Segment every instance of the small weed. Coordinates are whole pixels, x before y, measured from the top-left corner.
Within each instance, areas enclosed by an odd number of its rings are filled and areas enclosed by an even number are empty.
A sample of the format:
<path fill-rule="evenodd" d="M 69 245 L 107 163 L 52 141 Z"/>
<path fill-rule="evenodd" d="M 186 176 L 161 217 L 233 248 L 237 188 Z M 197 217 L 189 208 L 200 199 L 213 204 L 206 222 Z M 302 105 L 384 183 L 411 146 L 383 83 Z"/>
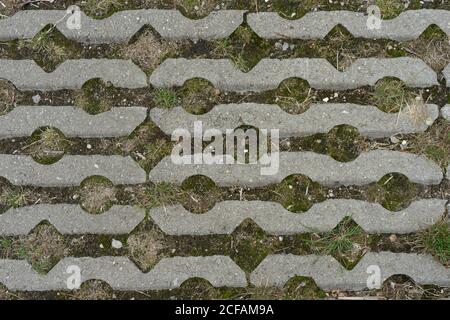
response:
<path fill-rule="evenodd" d="M 66 148 L 71 142 L 65 138 L 63 134 L 58 130 L 54 128 L 50 127 L 45 127 L 47 128 L 42 128 L 35 132 L 31 137 L 32 142 L 25 146 L 21 151 L 25 151 L 33 157 L 37 161 L 43 164 L 51 164 L 59 160 L 64 154 Z"/>
<path fill-rule="evenodd" d="M 281 183 L 276 185 L 273 191 L 276 197 L 276 200 L 282 204 L 286 209 L 292 212 L 298 213 L 307 211 L 312 205 L 312 201 L 324 201 L 324 195 L 319 184 L 315 183 L 305 176 L 297 175 L 293 175 L 284 179 Z"/>
<path fill-rule="evenodd" d="M 419 246 L 424 248 L 425 251 L 430 253 L 437 257 L 443 264 L 448 265 L 450 262 L 450 228 L 449 224 L 445 221 L 441 221 L 424 231 L 419 234 L 418 238 Z"/>
<path fill-rule="evenodd" d="M 31 192 L 22 190 L 15 190 L 8 187 L 3 189 L 2 190 L 0 194 L 0 205 L 4 206 L 8 208 L 11 207 L 16 208 L 24 206 L 28 201 L 28 200 L 31 196 Z"/>
<path fill-rule="evenodd" d="M 68 252 L 65 245 L 64 239 L 52 225 L 41 224 L 35 228 L 28 236 L 20 238 L 15 245 L 15 253 L 18 258 L 28 260 L 32 265 L 34 269 L 40 273 L 46 273 L 63 257 L 67 256 Z"/>
<path fill-rule="evenodd" d="M 372 95 L 372 99 L 375 105 L 381 110 L 385 112 L 397 112 L 401 110 L 405 102 L 411 100 L 412 97 L 410 93 L 407 92 L 405 84 L 401 81 L 396 79 L 386 78 L 381 80 L 375 85 L 375 89 Z"/>
<path fill-rule="evenodd" d="M 126 0 L 87 0 L 82 4 L 82 8 L 85 13 L 95 18 L 103 18 L 109 16 L 115 12 L 121 10 L 125 8 Z"/>
<path fill-rule="evenodd" d="M 165 182 L 160 183 L 145 187 L 142 191 L 140 199 L 141 199 L 140 203 L 146 208 L 148 209 L 161 206 L 172 205 L 176 204 L 178 202 L 183 191 L 177 187 Z"/>
<path fill-rule="evenodd" d="M 195 78 L 187 81 L 181 89 L 180 93 L 181 99 L 181 103 L 184 109 L 188 112 L 195 114 L 202 114 L 207 112 L 218 102 L 218 98 L 220 91 L 214 87 L 211 83 L 203 79 Z"/>
<path fill-rule="evenodd" d="M 161 160 L 166 156 L 170 155 L 172 148 L 172 144 L 165 139 L 157 138 L 155 141 L 145 145 L 144 148 L 144 155 L 145 159 L 140 160 L 139 162 L 143 167 L 147 171 L 154 167 Z"/>
<path fill-rule="evenodd" d="M 153 95 L 153 99 L 157 107 L 162 108 L 168 109 L 176 107 L 178 103 L 178 98 L 177 94 L 174 90 L 170 89 L 157 89 Z"/>
<path fill-rule="evenodd" d="M 113 204 L 116 200 L 115 195 L 115 191 L 113 183 L 107 179 L 102 177 L 91 177 L 84 181 L 81 185 L 79 192 L 81 206 L 87 211 L 91 213 L 96 214 L 104 212 L 108 210 Z"/>
<path fill-rule="evenodd" d="M 146 271 L 148 270 L 157 263 L 159 253 L 163 248 L 161 237 L 157 231 L 152 229 L 153 230 L 139 230 L 135 232 L 129 236 L 127 241 L 127 245 L 129 249 L 130 255 L 134 262 L 138 265 L 140 269 Z"/>
<path fill-rule="evenodd" d="M 0 116 L 6 114 L 10 111 L 11 111 L 14 106 L 16 97 L 15 88 L 10 84 L 6 81 L 2 80 L 0 80 Z"/>
<path fill-rule="evenodd" d="M 347 267 L 352 265 L 360 255 L 362 248 L 358 243 L 362 241 L 364 237 L 364 231 L 349 217 L 347 217 L 332 230 L 328 232 L 319 235 L 317 234 L 313 234 L 310 240 L 306 240 L 311 250 L 321 254 L 330 255 L 336 258 Z"/>
<path fill-rule="evenodd" d="M 383 20 L 384 19 L 389 19 L 394 18 L 400 14 L 405 8 L 405 2 L 402 0 L 376 0 L 376 5 L 380 8 Z"/>

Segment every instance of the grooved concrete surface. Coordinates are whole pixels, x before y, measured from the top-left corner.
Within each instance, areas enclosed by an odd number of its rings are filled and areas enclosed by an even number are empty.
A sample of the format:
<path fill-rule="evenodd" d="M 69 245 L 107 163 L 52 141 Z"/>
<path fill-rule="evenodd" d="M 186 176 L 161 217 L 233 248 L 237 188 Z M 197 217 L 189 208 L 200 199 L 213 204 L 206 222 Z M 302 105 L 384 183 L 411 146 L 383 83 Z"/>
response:
<path fill-rule="evenodd" d="M 190 278 L 199 277 L 208 280 L 214 287 L 246 287 L 247 281 L 244 272 L 228 257 L 222 256 L 162 258 L 147 274 L 140 271 L 132 261 L 125 257 L 112 257 L 107 256 L 96 258 L 66 258 L 62 260 L 46 275 L 39 275 L 25 260 L 0 260 L 0 278 L 3 284 L 11 290 L 41 291 L 54 290 L 68 290 L 67 283 L 68 279 L 73 272 L 70 266 L 77 266 L 81 271 L 81 282 L 95 279 L 104 281 L 117 290 L 153 290 L 178 288 L 182 283 Z"/>
<path fill-rule="evenodd" d="M 18 155 L 8 155 L 2 154 L 0 157 L 0 177 L 6 178 L 10 182 L 15 185 L 29 186 L 57 187 L 78 186 L 87 178 L 93 176 L 101 176 L 106 178 L 115 184 L 134 184 L 143 183 L 147 180 L 145 172 L 131 157 L 113 156 L 99 156 L 101 155 L 89 156 L 66 155 L 56 163 L 49 165 L 40 164 L 34 161 L 31 157 Z"/>
<path fill-rule="evenodd" d="M 67 106 L 18 106 L 6 115 L 0 116 L 0 139 L 31 136 L 33 132 L 41 127 L 49 126 L 59 129 L 67 137 L 93 138 L 126 136 L 132 133 L 134 129 L 146 119 L 148 109 L 141 107 L 113 108 L 106 112 L 95 115 L 88 114 L 79 107 Z"/>
<path fill-rule="evenodd" d="M 91 214 L 83 210 L 79 205 L 61 204 L 41 204 L 30 206 L 10 209 L 6 212 L 0 215 L 0 235 L 26 235 L 37 225 L 43 221 L 49 221 L 61 234 L 126 234 L 131 232 L 145 217 L 145 210 L 136 207 L 128 206 L 113 206 L 107 212 L 100 214 Z"/>
<path fill-rule="evenodd" d="M 79 89 L 89 80 L 100 78 L 106 82 L 110 82 L 117 87 L 134 89 L 147 86 L 147 81 L 145 73 L 130 60 L 104 59 L 89 59 L 67 60 L 60 64 L 53 72 L 47 73 L 32 60 L 10 60 L 0 59 L 0 79 L 4 79 L 10 81 L 18 90 L 40 90 L 44 91 L 48 90 Z"/>
<path fill-rule="evenodd" d="M 409 206 L 398 212 L 391 212 L 378 203 L 349 199 L 331 199 L 315 204 L 305 213 L 292 213 L 278 203 L 266 201 L 220 201 L 208 212 L 200 214 L 191 213 L 180 204 L 153 208 L 147 212 L 141 208 L 128 205 L 115 205 L 99 215 L 89 214 L 77 203 L 39 204 L 9 209 L 0 215 L 0 236 L 26 236 L 42 221 L 48 221 L 63 235 L 128 235 L 144 221 L 151 220 L 167 235 L 180 236 L 230 234 L 246 219 L 251 219 L 269 234 L 280 235 L 330 231 L 348 215 L 368 233 L 404 234 L 423 230 L 439 221 L 443 217 L 448 199 L 414 199 Z M 10 290 L 39 291 L 66 290 L 74 265 L 80 269 L 82 282 L 93 279 L 106 281 L 114 290 L 157 290 L 178 288 L 186 280 L 197 277 L 207 279 L 214 287 L 282 286 L 295 275 L 311 277 L 324 289 L 360 290 L 367 288 L 368 268 L 378 267 L 383 281 L 395 274 L 406 274 L 419 284 L 450 286 L 450 271 L 433 256 L 410 253 L 368 252 L 351 271 L 329 256 L 268 255 L 253 271 L 245 272 L 229 257 L 219 255 L 164 257 L 145 274 L 127 257 L 70 257 L 62 259 L 46 274 L 38 274 L 26 260 L 0 259 L 0 282 Z M 388 77 L 400 78 L 408 87 L 423 88 L 439 85 L 442 77 L 450 88 L 450 65 L 439 74 L 418 57 L 382 58 L 359 58 L 342 72 L 322 57 L 312 58 L 280 59 L 264 58 L 248 72 L 243 72 L 230 60 L 172 58 L 164 60 L 149 76 L 130 60 L 104 59 L 67 60 L 48 73 L 31 60 L 0 59 L 0 78 L 9 81 L 20 91 L 78 90 L 89 80 L 99 78 L 119 88 L 152 90 L 180 86 L 192 78 L 205 78 L 223 92 L 260 92 L 275 89 L 287 78 L 305 79 L 312 88 L 323 90 L 344 90 L 376 85 L 379 80 Z M 411 153 L 378 149 L 362 153 L 355 161 L 340 162 L 327 155 L 310 152 L 282 152 L 269 163 L 249 164 L 174 164 L 170 157 L 164 158 L 147 173 L 133 158 L 116 155 L 65 155 L 53 165 L 43 165 L 24 155 L 0 154 L 0 176 L 16 186 L 34 186 L 48 188 L 77 187 L 90 176 L 104 176 L 116 185 L 141 185 L 148 182 L 180 184 L 193 175 L 206 175 L 220 187 L 261 187 L 277 183 L 292 174 L 302 174 L 325 186 L 367 185 L 391 173 L 402 173 L 412 182 L 424 185 L 439 185 L 445 176 L 443 170 L 432 160 Z M 276 104 L 236 102 L 218 105 L 205 115 L 191 115 L 178 106 L 169 110 L 153 105 L 118 107 L 96 115 L 89 115 L 79 106 L 16 106 L 7 114 L 0 116 L 0 139 L 28 138 L 36 129 L 45 126 L 55 127 L 71 138 L 113 138 L 127 136 L 145 121 L 151 121 L 168 135 L 180 127 L 193 133 L 194 121 L 202 121 L 203 129 L 232 129 L 244 125 L 265 129 L 280 129 L 280 138 L 301 137 L 328 132 L 335 126 L 345 124 L 357 128 L 360 134 L 369 138 L 388 138 L 396 134 L 420 133 L 450 118 L 450 106 L 426 105 L 425 115 L 416 122 L 408 112 L 384 113 L 375 106 L 331 103 L 312 104 L 304 113 L 297 115 L 287 114 Z M 67 39 L 90 44 L 126 43 L 145 26 L 149 26 L 166 40 L 212 41 L 227 38 L 245 23 L 262 38 L 286 40 L 295 39 L 322 39 L 337 25 L 343 25 L 354 37 L 403 41 L 417 39 L 425 29 L 434 24 L 450 36 L 450 13 L 444 10 L 410 10 L 391 20 L 383 20 L 381 30 L 367 29 L 367 16 L 362 13 L 343 11 L 324 11 L 312 12 L 297 20 L 287 20 L 272 12 L 246 13 L 241 10 L 218 10 L 201 19 L 188 19 L 176 10 L 151 10 L 122 10 L 105 19 L 92 19 L 81 12 L 81 29 L 68 28 L 68 12 L 59 10 L 25 10 L 0 21 L 0 41 L 34 38 L 46 25 L 53 24 Z M 448 166 L 445 178 L 450 179 Z"/>
<path fill-rule="evenodd" d="M 450 286 L 450 269 L 445 267 L 429 255 L 422 255 L 401 253 L 381 252 L 380 253 L 368 252 L 358 263 L 352 270 L 347 270 L 338 262 L 333 257 L 310 255 L 306 256 L 286 255 L 270 255 L 255 269 L 251 275 L 250 280 L 253 285 L 260 286 L 282 286 L 291 278 L 297 275 L 312 277 L 318 286 L 324 289 L 360 290 L 367 287 L 368 273 L 373 272 L 374 268 L 379 268 L 382 282 L 393 275 L 402 274 L 409 276 L 418 284 L 432 284 L 446 287 Z"/>
<path fill-rule="evenodd" d="M 193 20 L 185 17 L 177 10 L 129 10 L 118 12 L 105 19 L 94 19 L 80 12 L 80 28 L 71 28 L 71 15 L 64 10 L 32 10 L 28 11 L 21 11 L 11 17 L 0 20 L 0 40 L 4 41 L 24 38 L 27 39 L 35 37 L 47 24 L 55 25 L 58 30 L 68 38 L 76 41 L 88 43 L 105 43 L 128 42 L 145 24 L 150 26 L 163 37 L 171 40 L 188 39 L 196 40 L 200 39 L 211 40 L 225 38 L 232 34 L 238 26 L 242 24 L 244 11 L 234 10 L 215 11 L 203 19 Z"/>
<path fill-rule="evenodd" d="M 91 18 L 80 11 L 80 18 L 81 28 L 69 28 L 71 14 L 64 10 L 39 10 L 21 11 L 11 17 L 0 20 L 0 40 L 5 41 L 23 38 L 27 39 L 32 38 L 48 24 L 55 25 L 58 30 L 68 38 L 77 41 L 91 43 L 103 43 L 126 42 L 145 25 L 149 25 L 164 38 L 177 40 L 182 39 L 204 39 L 209 40 L 225 38 L 232 34 L 243 21 L 244 11 L 238 10 L 226 10 L 214 11 L 203 19 L 194 20 L 184 17 L 178 10 L 151 10 L 129 10 L 118 12 L 107 18 L 99 20 Z M 382 21 L 382 29 L 367 29 L 367 17 L 366 13 L 343 11 L 334 11 L 312 12 L 296 20 L 288 20 L 281 17 L 278 13 L 272 12 L 248 13 L 247 22 L 251 29 L 263 38 L 276 39 L 284 38 L 307 39 L 323 39 L 336 25 L 343 25 L 353 36 L 361 38 L 383 38 L 404 41 L 416 39 L 427 28 L 432 25 L 436 25 L 446 33 L 450 35 L 450 25 L 445 22 L 450 20 L 450 14 L 445 10 L 430 10 L 422 9 L 403 12 L 396 18 Z"/>
<path fill-rule="evenodd" d="M 325 59 L 320 58 L 272 59 L 263 59 L 253 68 L 248 72 L 243 72 L 236 67 L 231 60 L 195 59 L 167 59 L 150 75 L 150 83 L 154 86 L 159 88 L 163 87 L 182 86 L 185 81 L 195 78 L 200 78 L 208 80 L 216 87 L 222 90 L 229 91 L 243 92 L 248 91 L 259 92 L 277 88 L 283 80 L 290 78 L 300 78 L 307 81 L 312 88 L 328 90 L 338 90 L 353 89 L 364 86 L 374 86 L 378 80 L 387 77 L 397 77 L 411 87 L 429 87 L 438 84 L 436 73 L 421 60 L 407 57 L 385 59 L 369 58 L 359 59 L 354 62 L 344 71 L 339 71 Z"/>
<path fill-rule="evenodd" d="M 350 104 L 312 104 L 308 110 L 299 115 L 289 114 L 276 105 L 249 103 L 237 104 L 217 105 L 208 113 L 201 115 L 194 115 L 185 111 L 181 106 L 171 109 L 154 108 L 150 110 L 151 119 L 169 136 L 178 128 L 186 128 L 194 135 L 194 121 L 201 121 L 203 130 L 218 129 L 225 133 L 227 129 L 248 125 L 260 128 L 277 128 L 281 130 L 280 137 L 299 137 L 312 135 L 318 133 L 326 133 L 336 126 L 345 124 L 357 128 L 361 135 L 374 138 L 389 137 L 398 133 L 412 133 L 425 131 L 439 116 L 439 109 L 437 105 L 427 105 L 425 111 L 426 116 L 419 120 L 419 123 L 415 123 L 411 114 L 407 112 L 397 113 L 386 113 L 373 106 L 366 106 Z"/>
<path fill-rule="evenodd" d="M 209 177 L 219 186 L 229 186 L 260 187 L 278 183 L 290 175 L 295 174 L 305 175 L 314 181 L 326 186 L 349 185 L 364 185 L 378 181 L 388 173 L 399 173 L 405 175 L 412 182 L 423 184 L 439 184 L 443 178 L 442 170 L 436 163 L 424 157 L 403 152 L 383 150 L 377 150 L 361 153 L 358 158 L 350 162 L 339 162 L 327 155 L 323 155 L 311 152 L 280 152 L 279 157 L 279 170 L 270 175 L 262 175 L 260 170 L 271 166 L 259 163 L 253 164 L 194 164 L 194 160 L 190 161 L 191 164 L 178 165 L 173 162 L 170 156 L 163 159 L 150 171 L 149 178 L 153 183 L 166 181 L 180 185 L 185 179 L 195 175 L 203 175 Z M 276 169 L 277 162 L 275 158 L 271 165 Z M 189 159 L 195 156 L 184 156 Z"/>
<path fill-rule="evenodd" d="M 445 212 L 446 200 L 431 199 L 413 202 L 409 207 L 399 212 L 392 212 L 384 208 L 379 204 L 356 200 L 336 199 L 313 205 L 306 213 L 293 213 L 285 209 L 278 203 L 259 201 L 227 201 L 216 204 L 214 208 L 207 213 L 195 214 L 188 211 L 180 205 L 150 209 L 150 216 L 165 233 L 173 235 L 184 235 L 231 234 L 245 219 L 250 218 L 264 230 L 272 234 L 289 234 L 319 232 L 326 232 L 331 230 L 347 216 L 351 217 L 355 222 L 367 232 L 372 233 L 409 233 L 424 229 L 440 220 Z"/>
<path fill-rule="evenodd" d="M 335 26 L 340 25 L 347 29 L 355 38 L 367 38 L 371 39 L 378 38 L 390 39 L 400 41 L 405 41 L 417 39 L 430 25 L 437 25 L 441 30 L 450 35 L 450 12 L 443 10 L 410 10 L 403 12 L 396 18 L 381 21 L 381 28 L 377 29 L 376 28 L 370 29 L 367 27 L 368 15 L 360 12 L 340 11 L 331 11 L 311 12 L 299 19 L 295 20 L 288 20 L 281 17 L 278 13 L 270 12 L 248 13 L 247 19 L 249 25 L 261 38 L 278 39 L 282 38 L 305 39 L 323 39 Z"/>

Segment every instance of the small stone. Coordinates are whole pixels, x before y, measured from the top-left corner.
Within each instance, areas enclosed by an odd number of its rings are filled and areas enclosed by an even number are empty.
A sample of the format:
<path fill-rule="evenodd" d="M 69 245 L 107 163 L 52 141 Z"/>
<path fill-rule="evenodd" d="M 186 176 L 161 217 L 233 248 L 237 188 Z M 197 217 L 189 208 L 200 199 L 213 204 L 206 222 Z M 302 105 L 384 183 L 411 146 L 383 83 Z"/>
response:
<path fill-rule="evenodd" d="M 394 144 L 396 144 L 400 142 L 400 140 L 394 136 L 392 136 L 391 138 L 390 136 L 390 141 Z"/>
<path fill-rule="evenodd" d="M 328 96 L 327 98 L 326 96 L 323 100 L 323 102 L 328 102 L 329 100 Z"/>
<path fill-rule="evenodd" d="M 116 249 L 121 249 L 123 246 L 122 242 L 114 239 L 112 239 L 112 243 L 111 246 Z"/>
<path fill-rule="evenodd" d="M 37 104 L 41 101 L 41 97 L 38 93 L 37 95 L 32 96 L 32 101 L 36 104 Z"/>
<path fill-rule="evenodd" d="M 100 244 L 99 246 L 102 250 L 104 248 L 103 244 Z"/>
<path fill-rule="evenodd" d="M 282 51 L 287 51 L 289 48 L 290 47 L 288 43 L 286 42 L 284 42 L 282 46 Z"/>
<path fill-rule="evenodd" d="M 450 106 L 445 106 L 447 107 L 442 108 L 441 113 L 442 111 L 442 115 L 444 118 L 445 119 L 450 121 Z"/>
<path fill-rule="evenodd" d="M 89 151 L 90 150 L 92 149 L 92 145 L 91 144 L 87 144 L 86 147 Z"/>
<path fill-rule="evenodd" d="M 394 234 L 392 234 L 389 236 L 389 240 L 392 242 L 396 242 L 397 238 L 398 237 Z"/>

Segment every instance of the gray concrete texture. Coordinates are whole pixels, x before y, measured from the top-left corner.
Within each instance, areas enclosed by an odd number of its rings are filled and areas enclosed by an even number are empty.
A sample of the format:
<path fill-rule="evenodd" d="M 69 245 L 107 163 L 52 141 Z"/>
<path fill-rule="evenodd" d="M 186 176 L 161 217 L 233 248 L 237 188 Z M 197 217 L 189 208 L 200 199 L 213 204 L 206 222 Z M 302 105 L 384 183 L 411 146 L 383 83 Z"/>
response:
<path fill-rule="evenodd" d="M 201 115 L 194 115 L 186 111 L 181 107 L 176 107 L 172 109 L 154 108 L 150 110 L 150 118 L 160 129 L 170 136 L 177 128 L 186 128 L 193 134 L 195 121 L 201 121 L 203 130 L 218 129 L 225 133 L 227 129 L 232 129 L 247 125 L 262 129 L 280 129 L 280 137 L 301 137 L 319 133 L 328 133 L 333 127 L 344 124 L 356 127 L 361 135 L 373 138 L 389 137 L 396 134 L 416 133 L 425 131 L 439 117 L 439 109 L 437 105 L 430 105 L 418 104 L 416 112 L 424 111 L 424 116 L 416 123 L 413 118 L 413 111 L 405 111 L 398 113 L 386 113 L 373 106 L 367 106 L 351 104 L 337 104 L 333 103 L 317 104 L 312 104 L 308 110 L 301 114 L 297 115 L 290 114 L 284 111 L 277 105 L 249 103 L 217 105 L 208 113 Z"/>
<path fill-rule="evenodd" d="M 445 213 L 446 200 L 434 199 L 421 200 L 413 202 L 405 209 L 398 212 L 393 212 L 386 209 L 379 204 L 357 200 L 337 199 L 332 199 L 314 205 L 307 211 L 303 213 L 294 213 L 287 210 L 279 203 L 260 201 L 226 201 L 218 203 L 208 213 L 196 214 L 190 212 L 179 205 L 154 208 L 150 210 L 149 215 L 164 232 L 171 235 L 193 235 L 230 234 L 246 219 L 250 219 L 268 233 L 277 235 L 322 232 L 329 232 L 346 217 L 350 217 L 368 233 L 393 233 L 402 234 L 416 232 L 427 228 L 441 220 Z"/>
<path fill-rule="evenodd" d="M 276 286 L 281 287 L 291 278 L 297 276 L 311 277 L 321 289 L 359 290 L 366 289 L 369 277 L 375 268 L 379 268 L 382 283 L 391 276 L 400 274 L 410 276 L 418 285 L 429 284 L 445 287 L 450 286 L 450 270 L 440 263 L 430 255 L 383 252 L 368 252 L 364 256 L 352 270 L 346 270 L 334 257 L 311 255 L 304 256 L 288 255 L 268 255 L 251 274 L 250 281 L 254 286 Z"/>
<path fill-rule="evenodd" d="M 278 13 L 272 12 L 267 12 L 249 13 L 247 16 L 247 22 L 254 32 L 261 37 L 269 39 L 323 39 L 335 26 L 340 25 L 347 29 L 355 38 L 382 39 L 390 39 L 398 41 L 407 41 L 417 39 L 430 25 L 436 25 L 449 36 L 450 34 L 450 12 L 446 10 L 431 10 L 423 9 L 421 10 L 408 10 L 401 13 L 398 17 L 387 20 L 381 20 L 380 28 L 369 28 L 367 25 L 369 16 L 363 12 L 339 11 L 327 11 L 311 12 L 296 20 L 288 20 L 281 17 Z"/>
<path fill-rule="evenodd" d="M 58 129 L 67 137 L 93 138 L 108 137 L 117 137 L 126 136 L 132 133 L 147 117 L 147 108 L 139 107 L 134 107 L 112 108 L 111 110 L 95 115 L 91 115 L 84 111 L 80 107 L 66 106 L 18 106 L 5 115 L 0 116 L 0 139 L 4 139 L 29 136 L 36 130 L 42 127 L 53 127 Z"/>
<path fill-rule="evenodd" d="M 38 274 L 26 260 L 0 260 L 0 282 L 9 289 L 15 291 L 33 291 L 68 290 L 67 283 L 72 273 L 69 266 L 77 266 L 81 272 L 81 282 L 92 280 L 100 280 L 106 282 L 115 290 L 156 290 L 177 288 L 187 279 L 199 277 L 207 280 L 215 287 L 244 287 L 248 285 L 245 274 L 229 257 L 223 256 L 189 257 L 162 258 L 147 274 L 140 271 L 132 261 L 125 257 L 104 256 L 97 258 L 84 257 L 80 258 L 64 258 L 45 275 Z"/>
<path fill-rule="evenodd" d="M 164 38 L 172 40 L 188 39 L 195 40 L 212 40 L 225 38 L 232 34 L 243 21 L 244 11 L 236 10 L 226 10 L 214 11 L 205 18 L 196 20 L 187 18 L 176 10 L 128 10 L 115 13 L 110 17 L 103 19 L 93 19 L 80 11 L 80 28 L 68 28 L 72 25 L 67 23 L 71 16 L 66 10 L 32 10 L 20 11 L 11 17 L 0 20 L 0 41 L 5 41 L 19 39 L 29 39 L 35 37 L 47 24 L 55 25 L 58 30 L 69 39 L 85 43 L 113 43 L 128 42 L 139 30 L 148 25 Z"/>
<path fill-rule="evenodd" d="M 32 60 L 14 60 L 0 59 L 0 79 L 9 80 L 18 90 L 38 90 L 45 91 L 69 89 L 81 89 L 83 85 L 90 80 L 99 78 L 106 82 L 109 82 L 116 87 L 133 89 L 147 87 L 147 78 L 144 72 L 130 60 L 106 59 L 89 59 L 67 60 L 60 64 L 53 72 L 47 73 Z"/>
<path fill-rule="evenodd" d="M 87 178 L 93 176 L 101 176 L 106 178 L 116 185 L 122 185 L 144 183 L 146 180 L 146 172 L 130 157 L 93 155 L 91 156 L 67 155 L 55 163 L 48 165 L 36 163 L 30 156 L 1 154 L 0 157 L 0 177 L 5 178 L 14 185 L 28 186 L 59 187 L 78 186 Z"/>
<path fill-rule="evenodd" d="M 85 211 L 78 205 L 66 204 L 41 204 L 17 208 L 12 208 L 0 215 L 0 235 L 5 236 L 27 235 L 33 228 L 43 221 L 47 221 L 53 225 L 60 233 L 69 235 L 76 234 L 128 234 L 145 218 L 145 210 L 137 207 L 129 206 L 123 206 L 113 205 L 107 212 L 99 214 L 92 214 Z"/>
<path fill-rule="evenodd" d="M 279 152 L 279 169 L 274 175 L 261 175 L 261 169 L 269 166 L 259 162 L 255 164 L 242 164 L 238 163 L 230 164 L 185 164 L 181 165 L 175 164 L 169 156 L 160 161 L 149 173 L 149 180 L 156 183 L 164 181 L 180 185 L 186 179 L 192 176 L 201 175 L 209 177 L 219 186 L 259 187 L 279 183 L 285 178 L 294 174 L 302 174 L 319 183 L 326 186 L 351 185 L 364 185 L 378 181 L 384 176 L 390 173 L 399 173 L 405 175 L 412 182 L 422 184 L 437 185 L 443 180 L 443 173 L 440 167 L 434 162 L 424 157 L 404 152 L 384 150 L 377 150 L 361 153 L 355 160 L 348 162 L 340 162 L 327 155 L 323 155 L 311 152 Z"/>
<path fill-rule="evenodd" d="M 307 81 L 312 88 L 327 90 L 338 90 L 353 89 L 364 86 L 373 86 L 380 80 L 386 77 L 395 77 L 405 82 L 408 86 L 421 88 L 438 85 L 437 75 L 429 66 L 419 59 L 407 57 L 398 58 L 360 58 L 344 71 L 339 71 L 329 62 L 325 59 L 321 58 L 263 59 L 253 68 L 249 72 L 244 72 L 238 69 L 231 60 L 223 59 L 167 59 L 150 75 L 150 83 L 157 88 L 177 86 L 182 86 L 188 79 L 199 78 L 208 80 L 217 88 L 221 90 L 239 92 L 260 92 L 277 88 L 283 80 L 291 78 L 300 78 Z"/>

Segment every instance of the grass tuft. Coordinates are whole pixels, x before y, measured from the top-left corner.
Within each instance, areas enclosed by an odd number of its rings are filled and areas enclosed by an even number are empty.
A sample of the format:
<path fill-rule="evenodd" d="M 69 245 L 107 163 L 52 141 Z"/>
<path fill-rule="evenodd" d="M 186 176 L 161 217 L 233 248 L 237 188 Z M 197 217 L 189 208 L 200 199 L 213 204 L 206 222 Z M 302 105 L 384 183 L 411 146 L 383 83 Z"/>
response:
<path fill-rule="evenodd" d="M 331 255 L 341 262 L 345 267 L 350 268 L 357 262 L 362 252 L 363 247 L 359 243 L 364 242 L 365 238 L 364 232 L 350 217 L 346 217 L 331 231 L 321 234 L 313 234 L 310 239 L 305 240 L 311 251 L 324 255 Z"/>
<path fill-rule="evenodd" d="M 140 201 L 141 205 L 148 209 L 156 207 L 176 204 L 180 198 L 183 191 L 177 187 L 169 183 L 164 182 L 149 186 L 144 188 L 141 194 Z"/>
<path fill-rule="evenodd" d="M 411 94 L 407 92 L 406 85 L 401 80 L 389 78 L 381 79 L 375 86 L 375 90 L 372 94 L 372 99 L 375 105 L 381 110 L 385 112 L 397 112 L 401 110 L 405 102 L 411 100 L 412 96 Z"/>
<path fill-rule="evenodd" d="M 8 187 L 4 188 L 0 194 L 0 205 L 10 208 L 11 207 L 16 208 L 24 206 L 28 201 L 31 195 L 31 191 L 18 190 L 14 190 Z"/>
<path fill-rule="evenodd" d="M 424 248 L 425 251 L 433 255 L 439 259 L 443 264 L 448 265 L 450 262 L 450 228 L 449 224 L 445 221 L 441 221 L 424 231 L 419 234 L 419 239 L 420 246 Z"/>
<path fill-rule="evenodd" d="M 376 0 L 376 5 L 380 8 L 383 20 L 384 19 L 389 19 L 394 18 L 400 14 L 405 8 L 405 2 L 402 0 Z"/>
<path fill-rule="evenodd" d="M 161 108 L 170 109 L 176 107 L 178 103 L 178 98 L 177 94 L 174 90 L 170 89 L 157 89 L 153 95 L 153 99 L 156 104 L 157 107 Z"/>

